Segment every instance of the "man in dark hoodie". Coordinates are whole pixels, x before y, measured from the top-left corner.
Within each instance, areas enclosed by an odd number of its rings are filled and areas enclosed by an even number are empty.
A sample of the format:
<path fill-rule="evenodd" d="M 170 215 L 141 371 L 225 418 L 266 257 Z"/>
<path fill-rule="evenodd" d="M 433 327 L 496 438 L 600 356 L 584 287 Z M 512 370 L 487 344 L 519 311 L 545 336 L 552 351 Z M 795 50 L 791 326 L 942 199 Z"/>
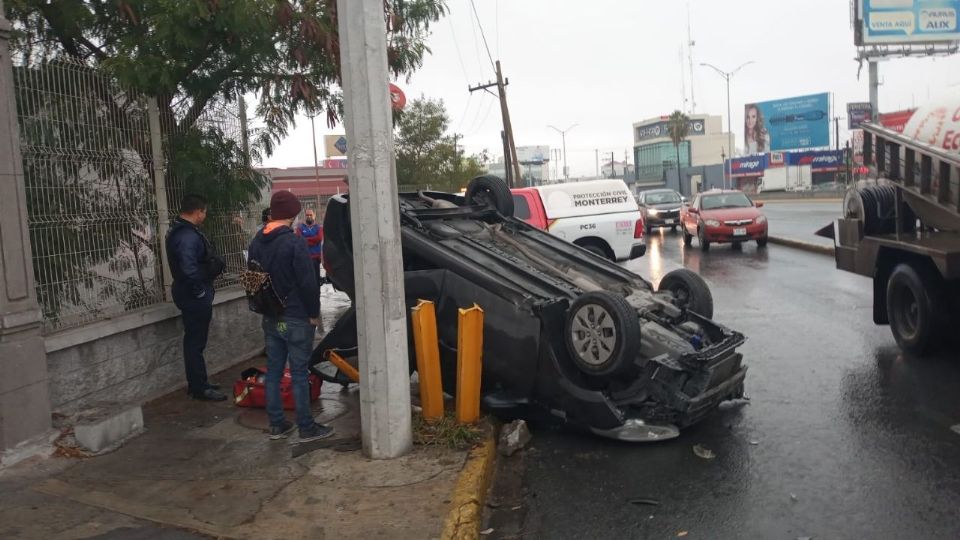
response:
<path fill-rule="evenodd" d="M 266 389 L 267 411 L 270 422 L 270 438 L 274 440 L 286 438 L 295 428 L 299 428 L 299 441 L 304 442 L 325 438 L 333 434 L 333 429 L 315 422 L 310 409 L 308 370 L 316 328 L 319 324 L 319 289 L 306 243 L 295 235 L 291 227 L 302 207 L 296 196 L 287 191 L 278 191 L 271 197 L 270 210 L 271 221 L 256 235 L 249 248 L 249 261 L 257 263 L 269 275 L 274 289 L 285 305 L 283 317 L 276 319 L 264 316 L 262 321 L 267 359 Z M 285 419 L 280 394 L 280 380 L 285 366 L 289 361 L 296 411 L 296 425 Z"/>
<path fill-rule="evenodd" d="M 189 193 L 182 200 L 179 216 L 172 222 L 165 239 L 169 266 L 173 279 L 171 290 L 174 302 L 181 312 L 184 329 L 183 350 L 188 392 L 193 398 L 205 401 L 226 401 L 226 396 L 219 391 L 219 386 L 208 382 L 204 353 L 213 312 L 214 287 L 213 282 L 223 270 L 223 260 L 216 255 L 211 244 L 199 229 L 207 216 L 207 202 L 204 197 Z"/>

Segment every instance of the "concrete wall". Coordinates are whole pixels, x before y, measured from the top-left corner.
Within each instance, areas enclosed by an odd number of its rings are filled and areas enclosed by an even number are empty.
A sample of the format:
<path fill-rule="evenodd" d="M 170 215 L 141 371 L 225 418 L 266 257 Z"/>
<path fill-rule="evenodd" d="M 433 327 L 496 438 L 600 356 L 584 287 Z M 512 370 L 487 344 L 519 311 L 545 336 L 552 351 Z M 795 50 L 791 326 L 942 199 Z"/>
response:
<path fill-rule="evenodd" d="M 104 401 L 141 403 L 186 386 L 182 355 L 182 324 L 178 310 L 170 302 L 110 320 L 47 336 L 46 343 L 51 408 L 57 412 L 68 414 L 89 404 Z M 205 355 L 209 374 L 213 374 L 263 351 L 263 339 L 259 316 L 249 311 L 242 290 L 218 291 Z"/>

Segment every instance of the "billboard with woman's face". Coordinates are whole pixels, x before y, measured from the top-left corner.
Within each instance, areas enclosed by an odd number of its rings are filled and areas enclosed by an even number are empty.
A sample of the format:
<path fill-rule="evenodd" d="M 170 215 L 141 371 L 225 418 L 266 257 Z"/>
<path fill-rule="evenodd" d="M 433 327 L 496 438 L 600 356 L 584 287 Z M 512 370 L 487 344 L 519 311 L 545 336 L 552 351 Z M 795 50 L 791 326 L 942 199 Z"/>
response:
<path fill-rule="evenodd" d="M 774 151 L 826 147 L 830 145 L 829 93 L 820 94 L 749 104 L 745 106 L 744 137 L 744 147 L 747 154 L 759 154 Z"/>

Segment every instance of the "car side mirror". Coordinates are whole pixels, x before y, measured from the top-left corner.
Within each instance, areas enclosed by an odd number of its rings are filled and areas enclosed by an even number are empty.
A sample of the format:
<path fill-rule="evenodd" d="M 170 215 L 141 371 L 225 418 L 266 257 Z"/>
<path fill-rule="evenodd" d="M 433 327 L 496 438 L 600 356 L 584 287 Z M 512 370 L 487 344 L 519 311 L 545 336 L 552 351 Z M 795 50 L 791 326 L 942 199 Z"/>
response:
<path fill-rule="evenodd" d="M 756 208 L 762 208 L 764 205 L 765 204 L 761 201 L 757 201 L 754 203 Z"/>
<path fill-rule="evenodd" d="M 700 211 L 696 208 L 691 207 L 691 208 L 688 209 L 688 212 L 692 214 L 698 214 L 699 212 Z"/>

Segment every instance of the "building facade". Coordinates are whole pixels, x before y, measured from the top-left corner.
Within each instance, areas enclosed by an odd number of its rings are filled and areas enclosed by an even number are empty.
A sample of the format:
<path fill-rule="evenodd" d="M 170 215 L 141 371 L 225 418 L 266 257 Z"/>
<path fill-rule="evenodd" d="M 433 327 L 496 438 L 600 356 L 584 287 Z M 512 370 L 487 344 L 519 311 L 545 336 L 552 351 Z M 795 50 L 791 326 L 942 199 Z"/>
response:
<path fill-rule="evenodd" d="M 668 132 L 668 116 L 660 116 L 633 124 L 634 153 L 635 163 L 635 178 L 639 188 L 663 185 L 667 177 L 666 171 L 677 169 L 677 148 L 673 145 Z M 679 146 L 680 168 L 699 167 L 721 163 L 729 154 L 730 136 L 723 129 L 722 117 L 709 115 L 691 115 L 688 138 Z"/>
<path fill-rule="evenodd" d="M 271 179 L 271 192 L 263 199 L 267 206 L 269 199 L 269 195 L 278 191 L 290 191 L 299 198 L 304 208 L 312 208 L 316 210 L 319 217 L 323 215 L 328 199 L 335 195 L 348 192 L 348 179 L 346 165 L 346 160 L 337 160 L 329 159 L 323 161 L 320 167 L 316 168 L 312 166 L 283 168 L 264 168 L 259 170 Z"/>

